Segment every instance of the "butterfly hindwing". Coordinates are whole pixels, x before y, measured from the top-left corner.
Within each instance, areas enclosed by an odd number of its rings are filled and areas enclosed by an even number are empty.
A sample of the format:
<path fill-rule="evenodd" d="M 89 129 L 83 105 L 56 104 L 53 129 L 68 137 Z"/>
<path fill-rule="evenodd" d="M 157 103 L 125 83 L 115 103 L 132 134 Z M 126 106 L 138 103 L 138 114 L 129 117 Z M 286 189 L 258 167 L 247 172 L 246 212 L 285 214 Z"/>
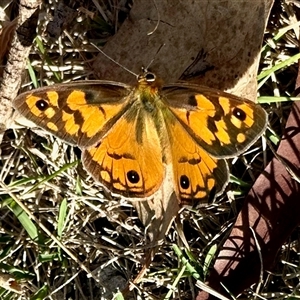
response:
<path fill-rule="evenodd" d="M 158 135 L 152 118 L 151 118 L 141 110 L 137 108 L 137 105 L 133 105 L 116 123 L 102 140 L 95 146 L 84 150 L 83 155 L 83 163 L 88 172 L 92 174 L 94 178 L 105 186 L 114 193 L 127 197 L 144 198 L 152 195 L 158 190 L 164 178 L 164 168 L 162 160 L 162 151 Z"/>
<path fill-rule="evenodd" d="M 228 169 L 226 161 L 222 159 L 216 159 L 211 156 L 197 144 L 193 138 L 189 134 L 178 120 L 173 116 L 167 113 L 166 118 L 166 122 L 167 133 L 169 137 L 169 143 L 172 167 L 173 169 L 174 185 L 177 196 L 181 204 L 196 206 L 207 203 L 207 201 L 212 200 L 223 191 L 224 188 L 228 181 Z"/>

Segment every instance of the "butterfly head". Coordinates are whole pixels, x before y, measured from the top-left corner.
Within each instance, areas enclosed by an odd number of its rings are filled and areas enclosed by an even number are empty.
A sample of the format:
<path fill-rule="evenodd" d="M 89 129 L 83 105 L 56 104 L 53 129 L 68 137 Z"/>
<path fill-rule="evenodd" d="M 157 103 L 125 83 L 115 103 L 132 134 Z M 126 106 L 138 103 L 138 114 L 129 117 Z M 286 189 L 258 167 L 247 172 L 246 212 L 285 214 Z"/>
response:
<path fill-rule="evenodd" d="M 144 69 L 142 74 L 138 75 L 137 80 L 139 88 L 149 88 L 149 87 L 155 91 L 156 91 L 162 86 L 162 82 L 155 74 Z"/>

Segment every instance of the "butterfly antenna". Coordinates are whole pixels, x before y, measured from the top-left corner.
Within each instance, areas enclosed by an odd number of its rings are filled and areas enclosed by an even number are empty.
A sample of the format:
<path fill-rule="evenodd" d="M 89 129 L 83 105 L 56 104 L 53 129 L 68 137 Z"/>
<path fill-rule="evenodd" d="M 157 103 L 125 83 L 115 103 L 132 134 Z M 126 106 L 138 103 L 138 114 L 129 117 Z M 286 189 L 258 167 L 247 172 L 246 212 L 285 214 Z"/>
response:
<path fill-rule="evenodd" d="M 165 46 L 165 43 L 161 45 L 158 49 L 154 56 L 150 62 L 147 66 L 146 68 L 142 68 L 146 71 L 148 71 L 149 68 L 155 59 L 158 53 L 159 53 L 163 46 Z"/>
<path fill-rule="evenodd" d="M 126 67 L 115 60 L 108 55 L 97 46 L 93 43 L 90 44 L 92 45 L 102 54 L 111 61 L 123 69 L 136 77 L 137 77 L 139 76 L 127 68 Z"/>
<path fill-rule="evenodd" d="M 157 4 L 158 3 L 154 0 L 153 1 L 157 14 L 157 21 L 155 27 L 151 32 L 147 33 L 148 36 L 152 35 L 157 29 L 160 23 L 160 15 L 159 10 Z"/>

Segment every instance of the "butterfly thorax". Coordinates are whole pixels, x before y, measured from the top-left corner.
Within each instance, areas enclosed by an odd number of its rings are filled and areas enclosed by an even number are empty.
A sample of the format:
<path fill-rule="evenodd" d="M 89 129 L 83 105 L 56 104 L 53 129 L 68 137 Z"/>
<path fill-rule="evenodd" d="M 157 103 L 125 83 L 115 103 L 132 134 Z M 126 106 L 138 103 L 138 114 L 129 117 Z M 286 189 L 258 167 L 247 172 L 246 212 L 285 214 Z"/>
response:
<path fill-rule="evenodd" d="M 144 72 L 143 74 L 138 76 L 138 78 L 136 92 L 140 101 L 145 109 L 147 111 L 151 113 L 155 111 L 158 107 L 157 108 L 158 101 L 162 100 L 159 96 L 159 91 L 161 87 L 161 83 L 159 79 L 156 77 L 154 73 L 148 72 Z"/>

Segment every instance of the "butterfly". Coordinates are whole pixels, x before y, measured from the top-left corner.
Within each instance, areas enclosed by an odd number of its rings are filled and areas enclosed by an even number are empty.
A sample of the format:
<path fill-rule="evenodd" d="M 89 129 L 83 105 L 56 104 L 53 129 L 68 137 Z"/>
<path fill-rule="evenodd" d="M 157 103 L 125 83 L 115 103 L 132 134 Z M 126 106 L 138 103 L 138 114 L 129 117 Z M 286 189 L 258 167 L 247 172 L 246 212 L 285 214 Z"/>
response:
<path fill-rule="evenodd" d="M 226 160 L 242 153 L 260 137 L 266 129 L 267 115 L 262 107 L 249 100 L 206 87 L 185 82 L 163 85 L 160 79 L 152 72 L 144 71 L 137 79 L 136 85 L 132 86 L 122 83 L 102 80 L 82 81 L 66 84 L 59 84 L 41 88 L 21 94 L 12 102 L 17 111 L 36 124 L 69 144 L 78 146 L 82 151 L 82 161 L 85 168 L 92 177 L 112 193 L 126 198 L 145 199 L 151 198 L 160 188 L 166 175 L 166 167 L 171 165 L 174 190 L 180 205 L 196 205 L 205 203 L 222 193 L 228 181 L 229 172 Z"/>

